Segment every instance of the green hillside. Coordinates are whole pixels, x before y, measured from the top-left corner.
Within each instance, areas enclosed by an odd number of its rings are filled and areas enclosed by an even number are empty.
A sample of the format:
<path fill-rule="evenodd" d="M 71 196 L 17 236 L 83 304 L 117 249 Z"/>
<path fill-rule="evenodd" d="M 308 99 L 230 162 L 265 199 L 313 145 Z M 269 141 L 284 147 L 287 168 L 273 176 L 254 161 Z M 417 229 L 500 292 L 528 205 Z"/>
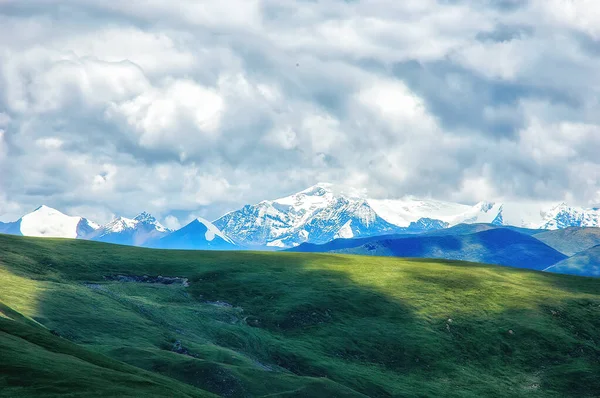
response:
<path fill-rule="evenodd" d="M 600 280 L 462 262 L 295 253 L 209 252 L 151 250 L 75 240 L 41 239 L 0 235 L 0 396 L 139 396 L 318 397 L 484 397 L 576 397 L 597 396 L 600 382 Z M 170 280 L 157 276 L 187 278 Z"/>

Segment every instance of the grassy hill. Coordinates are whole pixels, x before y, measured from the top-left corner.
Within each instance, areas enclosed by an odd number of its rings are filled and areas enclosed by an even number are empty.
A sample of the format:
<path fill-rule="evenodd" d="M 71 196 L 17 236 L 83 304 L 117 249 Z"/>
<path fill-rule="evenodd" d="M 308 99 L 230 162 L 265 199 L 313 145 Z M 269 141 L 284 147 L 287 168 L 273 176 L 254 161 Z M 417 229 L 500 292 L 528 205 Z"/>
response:
<path fill-rule="evenodd" d="M 576 254 L 548 268 L 547 271 L 551 272 L 575 275 L 580 275 L 600 277 L 600 244 Z"/>
<path fill-rule="evenodd" d="M 424 258 L 440 258 L 456 260 L 473 261 L 531 269 L 542 270 L 566 258 L 566 256 L 531 236 L 509 229 L 499 228 L 466 235 L 421 235 L 410 237 L 394 238 L 384 237 L 379 240 L 369 242 L 361 246 L 333 251 L 341 253 L 381 256 L 409 257 Z"/>
<path fill-rule="evenodd" d="M 34 321 L 13 310 L 4 304 L 0 305 L 0 396 L 110 396 L 129 397 L 152 396 L 193 397 L 210 397 L 216 396 L 166 377 L 137 368 L 85 349 L 53 334 Z"/>
<path fill-rule="evenodd" d="M 542 232 L 534 235 L 538 239 L 543 242 L 568 256 L 572 256 L 577 253 L 584 251 L 600 244 L 600 228 L 580 227 L 570 227 L 568 228 Z"/>
<path fill-rule="evenodd" d="M 298 253 L 208 252 L 151 250 L 75 240 L 41 239 L 0 235 L 0 396 L 54 396 L 68 392 L 73 396 L 180 396 L 361 397 L 482 397 L 536 397 L 595 396 L 600 384 L 600 280 L 462 262 Z"/>

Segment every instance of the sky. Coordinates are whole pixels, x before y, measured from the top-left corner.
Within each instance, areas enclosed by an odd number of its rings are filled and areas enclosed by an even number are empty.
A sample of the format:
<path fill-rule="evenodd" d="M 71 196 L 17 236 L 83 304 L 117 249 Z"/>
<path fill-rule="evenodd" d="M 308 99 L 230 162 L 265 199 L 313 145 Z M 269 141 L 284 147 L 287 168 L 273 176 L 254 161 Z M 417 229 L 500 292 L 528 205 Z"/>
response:
<path fill-rule="evenodd" d="M 593 0 L 408 0 L 330 1 L 236 0 L 208 1 L 0 0 L 0 221 L 13 220 L 43 204 L 103 223 L 118 215 L 132 217 L 145 209 L 174 228 L 199 215 L 212 220 L 243 205 L 287 195 L 322 181 L 368 190 L 373 198 L 395 198 L 407 195 L 467 203 L 484 200 L 563 201 L 588 207 L 600 203 L 600 2 Z"/>

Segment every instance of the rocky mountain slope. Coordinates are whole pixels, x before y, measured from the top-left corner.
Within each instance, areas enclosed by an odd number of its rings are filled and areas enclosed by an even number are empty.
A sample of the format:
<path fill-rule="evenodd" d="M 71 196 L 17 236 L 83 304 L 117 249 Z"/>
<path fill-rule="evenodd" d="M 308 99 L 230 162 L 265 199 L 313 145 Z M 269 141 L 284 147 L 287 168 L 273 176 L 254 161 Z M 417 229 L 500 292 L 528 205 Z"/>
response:
<path fill-rule="evenodd" d="M 101 227 L 94 232 L 86 236 L 87 239 L 100 241 L 110 243 L 138 246 L 148 246 L 171 233 L 172 231 L 161 224 L 153 216 L 146 212 L 142 212 L 134 218 L 130 219 L 123 217 L 118 217 L 109 223 Z"/>

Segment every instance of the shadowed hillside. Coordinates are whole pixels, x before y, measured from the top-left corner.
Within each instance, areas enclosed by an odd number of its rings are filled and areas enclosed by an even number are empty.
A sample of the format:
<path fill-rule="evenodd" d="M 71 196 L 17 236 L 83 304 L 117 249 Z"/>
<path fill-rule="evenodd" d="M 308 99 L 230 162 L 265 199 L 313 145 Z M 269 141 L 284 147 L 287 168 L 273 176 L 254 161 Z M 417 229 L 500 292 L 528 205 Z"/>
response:
<path fill-rule="evenodd" d="M 0 300 L 6 309 L 0 323 L 0 344 L 2 360 L 0 393 L 9 396 L 51 396 L 72 387 L 75 396 L 109 395 L 135 387 L 143 395 L 166 396 L 214 394 L 231 397 L 277 396 L 318 397 L 432 397 L 519 396 L 538 397 L 593 396 L 600 388 L 597 375 L 600 370 L 600 280 L 550 274 L 473 263 L 322 254 L 182 251 L 145 249 L 74 240 L 28 238 L 0 235 Z M 85 376 L 94 381 L 105 376 L 104 370 L 90 365 L 102 360 L 108 375 L 104 386 L 90 382 L 96 389 L 85 388 Z M 21 343 L 23 335 L 38 348 Z M 74 354 L 61 355 L 59 348 Z M 72 359 L 76 356 L 86 356 L 82 361 Z"/>
<path fill-rule="evenodd" d="M 546 271 L 566 274 L 588 276 L 600 277 L 600 245 L 599 245 L 583 251 L 556 264 L 546 269 Z"/>
<path fill-rule="evenodd" d="M 128 365 L 74 344 L 59 336 L 0 302 L 0 371 L 2 376 L 0 380 L 0 396 L 111 396 L 128 397 L 151 396 L 193 397 L 214 397 L 214 395 L 168 378 Z"/>
<path fill-rule="evenodd" d="M 533 235 L 540 232 L 540 230 L 536 230 L 507 226 L 500 226 L 489 224 L 477 223 L 479 224 L 460 224 L 453 227 L 418 233 L 409 233 L 382 235 L 362 238 L 345 239 L 341 238 L 322 244 L 304 243 L 296 247 L 285 250 L 293 252 L 303 252 L 322 253 L 358 247 L 370 242 L 394 239 L 423 237 L 440 236 L 455 236 L 466 235 L 496 229 L 504 229 L 519 232 L 528 235 Z"/>
<path fill-rule="evenodd" d="M 343 253 L 379 256 L 411 257 L 418 258 L 439 258 L 470 261 L 532 269 L 542 270 L 566 258 L 566 256 L 532 237 L 509 229 L 491 229 L 469 235 L 418 236 L 375 240 L 358 247 L 332 251 Z"/>

